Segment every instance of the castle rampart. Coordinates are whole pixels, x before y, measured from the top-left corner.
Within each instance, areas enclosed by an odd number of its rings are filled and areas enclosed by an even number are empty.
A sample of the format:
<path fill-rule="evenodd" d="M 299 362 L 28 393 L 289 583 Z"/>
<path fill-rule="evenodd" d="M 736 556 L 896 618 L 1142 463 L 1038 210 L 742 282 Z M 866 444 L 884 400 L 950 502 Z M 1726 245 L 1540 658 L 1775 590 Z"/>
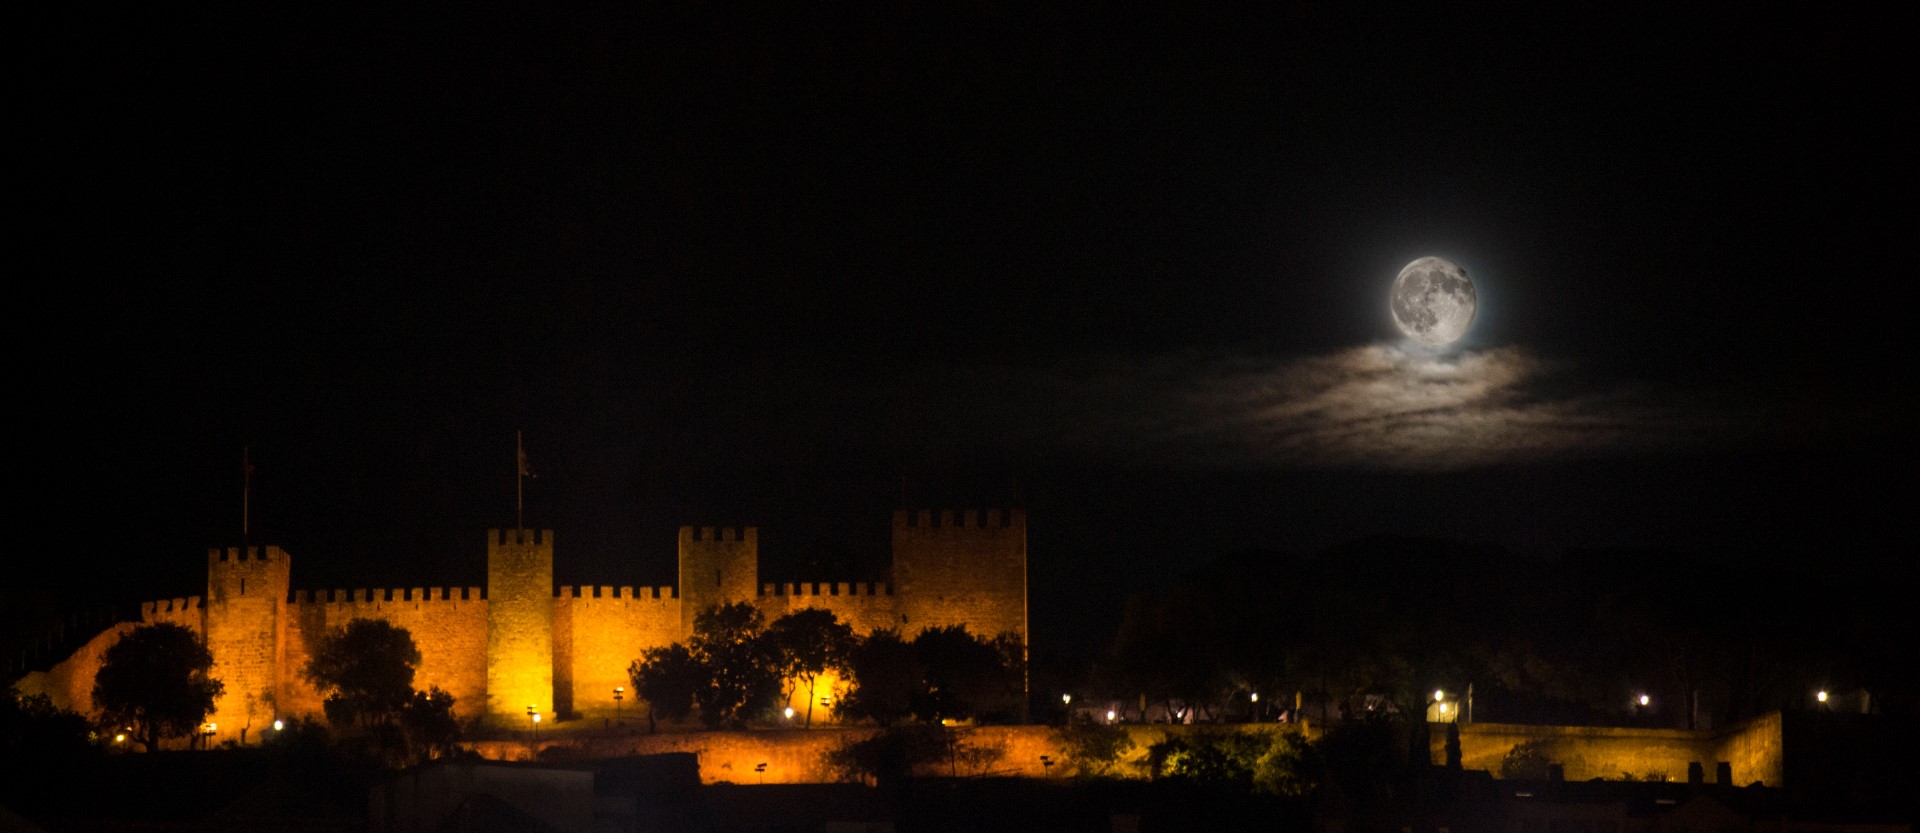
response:
<path fill-rule="evenodd" d="M 457 587 L 308 592 L 297 591 L 288 607 L 289 637 L 279 705 L 284 714 L 318 714 L 321 709 L 321 694 L 300 674 L 321 638 L 356 618 L 379 619 L 408 630 L 422 656 L 413 684 L 423 691 L 435 685 L 455 696 L 457 704 L 478 704 L 485 700 L 488 605 L 478 587 Z"/>
<path fill-rule="evenodd" d="M 409 631 L 422 655 L 414 686 L 442 688 L 456 697 L 456 714 L 521 728 L 530 704 L 549 717 L 613 713 L 615 687 L 631 688 L 626 669 L 647 649 L 688 639 L 696 612 L 712 604 L 749 601 L 769 620 L 806 607 L 830 610 L 860 633 L 891 627 L 909 639 L 925 627 L 957 624 L 986 637 L 1010 630 L 1025 637 L 1025 518 L 1021 512 L 895 513 L 895 563 L 892 581 L 758 583 L 758 528 L 681 527 L 678 531 L 679 586 L 553 585 L 554 536 L 550 530 L 488 530 L 486 586 L 290 590 L 291 557 L 277 546 L 209 550 L 207 594 L 143 602 L 139 624 L 169 622 L 189 628 L 205 640 L 215 657 L 214 675 L 227 686 L 212 718 L 216 740 L 257 742 L 274 717 L 321 716 L 322 696 L 301 674 L 321 639 L 356 617 L 383 620 Z M 104 652 L 137 623 L 125 622 L 102 632 L 53 669 L 33 675 L 35 690 L 44 690 L 62 707 L 91 712 L 91 688 Z M 644 707 L 629 689 L 620 704 L 637 715 Z"/>

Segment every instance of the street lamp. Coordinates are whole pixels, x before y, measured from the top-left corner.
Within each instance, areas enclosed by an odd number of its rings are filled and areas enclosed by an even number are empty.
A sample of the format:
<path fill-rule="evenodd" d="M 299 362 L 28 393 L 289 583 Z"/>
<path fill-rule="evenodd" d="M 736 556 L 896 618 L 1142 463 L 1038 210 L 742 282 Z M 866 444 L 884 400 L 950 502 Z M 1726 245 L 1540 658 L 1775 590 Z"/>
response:
<path fill-rule="evenodd" d="M 1106 713 L 1106 718 L 1108 723 L 1113 723 L 1116 715 L 1114 710 L 1108 710 Z"/>
<path fill-rule="evenodd" d="M 616 723 L 620 723 L 620 711 L 625 689 L 621 686 L 614 689 L 613 694 L 616 704 Z"/>
<path fill-rule="evenodd" d="M 1259 717 L 1258 712 L 1259 694 L 1256 692 L 1250 692 L 1250 722 L 1259 722 Z"/>
<path fill-rule="evenodd" d="M 526 713 L 530 720 L 529 750 L 530 756 L 535 754 L 535 748 L 537 744 L 537 729 L 541 716 L 535 704 L 529 704 Z"/>

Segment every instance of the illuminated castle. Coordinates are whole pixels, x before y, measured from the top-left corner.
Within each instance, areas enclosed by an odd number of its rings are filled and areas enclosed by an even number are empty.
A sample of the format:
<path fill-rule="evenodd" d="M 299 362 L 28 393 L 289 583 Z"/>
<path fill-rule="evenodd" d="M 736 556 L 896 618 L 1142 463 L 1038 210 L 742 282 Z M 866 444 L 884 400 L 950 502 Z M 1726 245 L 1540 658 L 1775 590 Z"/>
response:
<path fill-rule="evenodd" d="M 528 706 L 560 716 L 616 710 L 615 687 L 628 686 L 627 668 L 645 649 L 688 639 L 695 614 L 711 604 L 751 601 L 769 619 L 803 608 L 826 608 L 861 634 L 890 627 L 909 637 L 924 628 L 959 625 L 982 637 L 1011 632 L 1027 644 L 1027 538 L 1024 511 L 895 511 L 892 523 L 891 583 L 760 584 L 757 528 L 680 527 L 678 535 L 678 587 L 553 586 L 555 536 L 551 530 L 490 530 L 487 535 L 487 587 L 292 591 L 290 555 L 275 546 L 210 551 L 206 596 L 143 603 L 140 623 L 125 622 L 100 633 L 36 684 L 60 706 L 91 714 L 93 682 L 105 649 L 138 624 L 172 621 L 202 634 L 215 660 L 212 675 L 226 685 L 212 718 L 216 740 L 255 740 L 276 717 L 320 715 L 321 696 L 300 674 L 318 638 L 354 618 L 381 619 L 410 631 L 421 653 L 415 687 L 438 686 L 456 696 L 456 713 L 500 725 L 524 725 Z"/>

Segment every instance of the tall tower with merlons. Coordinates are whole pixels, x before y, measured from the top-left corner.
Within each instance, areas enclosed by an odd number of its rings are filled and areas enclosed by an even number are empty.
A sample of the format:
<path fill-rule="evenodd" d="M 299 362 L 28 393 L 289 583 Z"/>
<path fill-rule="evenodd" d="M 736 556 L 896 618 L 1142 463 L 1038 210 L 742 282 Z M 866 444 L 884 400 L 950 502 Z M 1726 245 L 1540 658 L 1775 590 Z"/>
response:
<path fill-rule="evenodd" d="M 486 720 L 500 726 L 519 727 L 528 721 L 528 707 L 551 718 L 554 707 L 554 654 L 553 633 L 555 588 L 553 582 L 554 533 L 550 530 L 505 529 L 488 531 Z"/>

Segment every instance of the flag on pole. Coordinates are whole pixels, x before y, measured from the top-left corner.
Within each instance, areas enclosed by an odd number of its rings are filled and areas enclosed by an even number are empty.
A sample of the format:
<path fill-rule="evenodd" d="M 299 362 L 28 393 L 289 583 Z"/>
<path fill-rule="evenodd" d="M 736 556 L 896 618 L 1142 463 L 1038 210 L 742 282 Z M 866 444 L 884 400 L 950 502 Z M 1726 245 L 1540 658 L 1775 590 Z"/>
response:
<path fill-rule="evenodd" d="M 518 472 L 519 476 L 526 478 L 535 478 L 536 476 L 530 466 L 527 455 L 523 447 L 517 450 L 517 458 Z"/>

